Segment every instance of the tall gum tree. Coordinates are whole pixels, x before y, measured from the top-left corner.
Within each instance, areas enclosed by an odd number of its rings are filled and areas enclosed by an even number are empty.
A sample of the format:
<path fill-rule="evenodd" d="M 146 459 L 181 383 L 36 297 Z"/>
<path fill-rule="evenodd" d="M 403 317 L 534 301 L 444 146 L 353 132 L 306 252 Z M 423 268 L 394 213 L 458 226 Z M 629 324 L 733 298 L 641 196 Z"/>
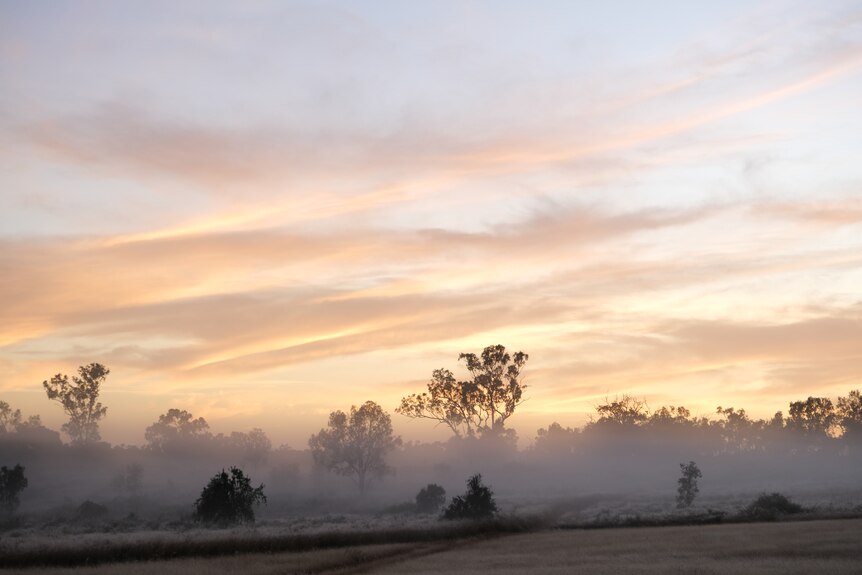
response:
<path fill-rule="evenodd" d="M 391 471 L 385 460 L 387 453 L 401 444 L 401 438 L 394 436 L 390 417 L 376 402 L 368 401 L 359 407 L 352 406 L 349 414 L 339 410 L 331 413 L 329 417 L 328 427 L 310 437 L 309 446 L 316 464 L 339 475 L 350 477 L 358 484 L 360 494 L 364 494 L 369 484 L 373 479 L 380 478 Z"/>
<path fill-rule="evenodd" d="M 110 371 L 107 367 L 98 363 L 78 367 L 78 375 L 73 376 L 70 383 L 68 375 L 58 374 L 42 383 L 49 399 L 60 403 L 70 420 L 60 428 L 70 437 L 71 442 L 76 445 L 83 445 L 99 441 L 101 438 L 98 425 L 100 420 L 105 416 L 107 409 L 98 400 L 100 389 Z"/>
<path fill-rule="evenodd" d="M 524 399 L 523 392 L 527 387 L 522 381 L 521 372 L 529 356 L 521 351 L 511 354 L 501 345 L 487 346 L 479 355 L 471 353 L 461 353 L 458 359 L 464 361 L 471 378 L 464 381 L 457 381 L 451 371 L 444 369 L 435 370 L 425 392 L 404 397 L 396 412 L 407 417 L 430 419 L 446 425 L 459 437 L 473 437 L 477 434 L 504 433 L 506 420 L 513 415 L 517 407 Z"/>

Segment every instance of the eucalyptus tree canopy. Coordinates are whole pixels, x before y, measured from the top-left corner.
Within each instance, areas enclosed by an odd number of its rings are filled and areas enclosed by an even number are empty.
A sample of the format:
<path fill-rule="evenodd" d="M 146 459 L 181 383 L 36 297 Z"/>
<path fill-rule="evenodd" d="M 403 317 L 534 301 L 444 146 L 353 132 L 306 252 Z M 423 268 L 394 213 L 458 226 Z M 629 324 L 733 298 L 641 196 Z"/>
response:
<path fill-rule="evenodd" d="M 78 375 L 73 376 L 70 384 L 69 377 L 63 374 L 57 374 L 49 381 L 42 381 L 48 398 L 61 404 L 69 419 L 61 428 L 70 438 L 73 444 L 81 445 L 101 440 L 98 424 L 107 411 L 98 400 L 101 385 L 111 371 L 100 363 L 93 363 L 78 368 Z"/>
<path fill-rule="evenodd" d="M 446 425 L 458 437 L 473 437 L 477 434 L 503 433 L 506 420 L 513 415 L 517 406 L 524 400 L 523 393 L 527 386 L 521 381 L 521 372 L 529 356 L 521 351 L 511 354 L 501 345 L 487 346 L 481 354 L 461 353 L 458 358 L 465 362 L 470 378 L 464 381 L 458 381 L 452 372 L 446 369 L 435 370 L 425 392 L 404 397 L 396 412 L 407 417 L 430 419 Z"/>
<path fill-rule="evenodd" d="M 394 437 L 390 416 L 375 402 L 369 400 L 360 407 L 352 406 L 349 415 L 341 410 L 330 413 L 328 427 L 309 438 L 309 446 L 316 464 L 334 473 L 349 477 L 357 482 L 360 493 L 364 493 L 370 481 L 381 477 L 390 472 L 385 460 L 387 453 L 401 443 L 400 437 Z"/>
<path fill-rule="evenodd" d="M 145 431 L 145 438 L 150 448 L 156 451 L 175 451 L 188 447 L 203 439 L 209 439 L 211 435 L 207 421 L 202 417 L 195 418 L 189 411 L 172 408 L 159 417 L 158 421 L 147 427 Z"/>

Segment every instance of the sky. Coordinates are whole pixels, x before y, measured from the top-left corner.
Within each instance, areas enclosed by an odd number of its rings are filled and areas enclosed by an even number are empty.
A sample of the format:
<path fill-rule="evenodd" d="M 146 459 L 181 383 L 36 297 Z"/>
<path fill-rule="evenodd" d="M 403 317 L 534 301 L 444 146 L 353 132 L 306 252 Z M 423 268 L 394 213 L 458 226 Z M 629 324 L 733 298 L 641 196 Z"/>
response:
<path fill-rule="evenodd" d="M 173 406 L 206 418 L 215 433 L 262 427 L 276 443 L 302 448 L 331 412 L 374 399 L 392 414 L 395 431 L 406 440 L 445 440 L 446 429 L 393 414 L 402 396 L 423 391 L 435 368 L 466 376 L 457 355 L 497 344 L 530 354 L 524 373 L 526 400 L 509 421 L 526 444 L 551 422 L 580 427 L 603 399 L 630 393 L 651 406 L 684 405 L 700 416 L 731 405 L 763 418 L 808 395 L 837 397 L 862 383 L 862 1 L 576 2 L 27 1 L 0 4 L 0 398 L 58 430 L 64 419 L 60 406 L 48 401 L 40 382 L 94 361 L 111 368 L 100 399 L 108 408 L 101 435 L 112 443 L 141 444 L 144 428 Z"/>

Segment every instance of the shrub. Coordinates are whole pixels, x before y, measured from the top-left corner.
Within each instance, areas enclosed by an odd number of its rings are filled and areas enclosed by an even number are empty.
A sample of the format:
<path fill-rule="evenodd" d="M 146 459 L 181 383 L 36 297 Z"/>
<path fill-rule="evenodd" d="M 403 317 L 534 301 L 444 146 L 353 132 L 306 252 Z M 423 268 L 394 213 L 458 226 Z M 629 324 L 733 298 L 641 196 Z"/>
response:
<path fill-rule="evenodd" d="M 256 488 L 252 488 L 250 479 L 244 475 L 243 471 L 235 467 L 230 467 L 230 475 L 223 470 L 212 478 L 195 503 L 195 518 L 201 522 L 223 525 L 229 525 L 244 522 L 254 522 L 255 518 L 253 507 L 262 503 L 266 503 L 266 497 L 263 492 L 263 484 Z"/>
<path fill-rule="evenodd" d="M 684 508 L 690 507 L 699 491 L 698 480 L 703 475 L 693 460 L 687 464 L 680 463 L 681 475 L 678 481 L 677 508 Z"/>
<path fill-rule="evenodd" d="M 416 496 L 416 510 L 420 513 L 436 513 L 445 502 L 446 498 L 445 489 L 438 485 L 429 483 L 426 487 L 422 488 Z"/>
<path fill-rule="evenodd" d="M 9 470 L 6 466 L 0 467 L 0 517 L 7 517 L 11 516 L 20 504 L 19 494 L 27 487 L 28 482 L 24 474 L 24 468 L 20 464 Z"/>
<path fill-rule="evenodd" d="M 482 484 L 480 473 L 467 479 L 468 489 L 464 496 L 456 496 L 444 512 L 444 519 L 471 519 L 476 520 L 490 518 L 497 512 L 497 507 L 493 497 L 493 493 L 490 488 Z"/>
<path fill-rule="evenodd" d="M 770 494 L 762 494 L 753 502 L 746 507 L 743 511 L 743 515 L 754 520 L 764 520 L 769 521 L 774 520 L 783 515 L 800 513 L 804 510 L 801 506 L 793 502 L 785 496 L 777 492 Z"/>

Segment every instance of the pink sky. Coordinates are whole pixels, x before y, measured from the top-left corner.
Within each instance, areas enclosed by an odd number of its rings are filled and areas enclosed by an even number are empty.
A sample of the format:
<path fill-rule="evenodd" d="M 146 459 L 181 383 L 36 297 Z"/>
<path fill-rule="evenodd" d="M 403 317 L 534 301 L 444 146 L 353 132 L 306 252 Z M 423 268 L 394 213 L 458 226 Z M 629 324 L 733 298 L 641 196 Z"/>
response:
<path fill-rule="evenodd" d="M 683 404 L 703 416 L 733 404 L 763 418 L 808 395 L 835 396 L 859 387 L 862 367 L 862 18 L 858 2 L 729 2 L 708 9 L 691 3 L 566 3 L 428 2 L 395 7 L 387 3 L 4 3 L 0 12 L 0 398 L 58 429 L 64 416 L 42 391 L 41 381 L 94 361 L 112 369 L 103 391 L 103 437 L 110 442 L 141 443 L 144 428 L 173 406 L 207 418 L 215 432 L 263 427 L 275 442 L 301 447 L 332 411 L 373 399 L 391 412 L 405 394 L 421 391 L 436 367 L 460 372 L 457 355 L 498 343 L 531 355 L 525 370 L 528 400 L 510 421 L 526 443 L 552 421 L 579 427 L 603 398 L 627 393 L 645 398 L 652 407 Z M 409 440 L 445 439 L 446 430 L 393 415 L 396 432 Z"/>

